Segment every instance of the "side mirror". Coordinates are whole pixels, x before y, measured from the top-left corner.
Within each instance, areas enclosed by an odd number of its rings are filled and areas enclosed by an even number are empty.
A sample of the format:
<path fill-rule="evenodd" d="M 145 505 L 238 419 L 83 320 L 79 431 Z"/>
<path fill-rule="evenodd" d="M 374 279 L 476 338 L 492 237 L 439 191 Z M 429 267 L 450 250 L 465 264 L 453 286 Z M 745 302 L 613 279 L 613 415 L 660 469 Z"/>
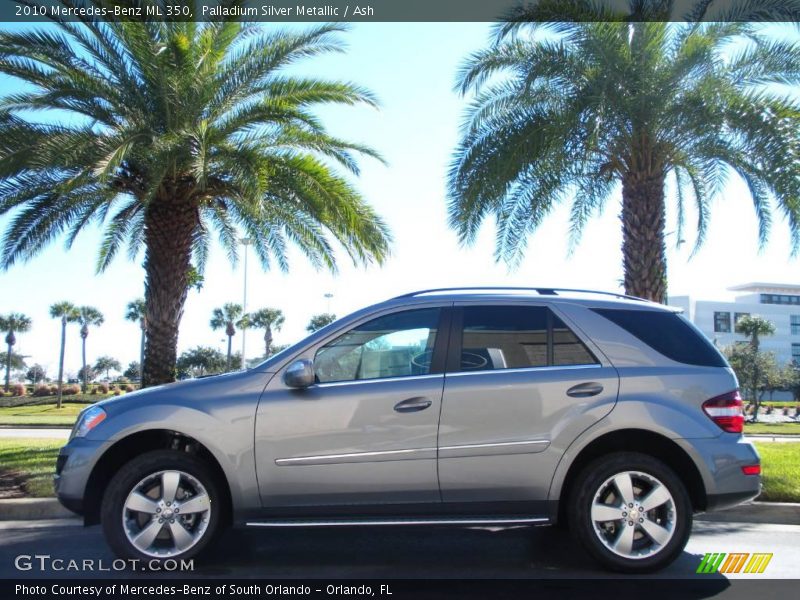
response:
<path fill-rule="evenodd" d="M 315 378 L 313 362 L 307 359 L 300 359 L 291 364 L 284 373 L 283 378 L 284 383 L 289 387 L 294 388 L 307 388 L 315 383 Z"/>

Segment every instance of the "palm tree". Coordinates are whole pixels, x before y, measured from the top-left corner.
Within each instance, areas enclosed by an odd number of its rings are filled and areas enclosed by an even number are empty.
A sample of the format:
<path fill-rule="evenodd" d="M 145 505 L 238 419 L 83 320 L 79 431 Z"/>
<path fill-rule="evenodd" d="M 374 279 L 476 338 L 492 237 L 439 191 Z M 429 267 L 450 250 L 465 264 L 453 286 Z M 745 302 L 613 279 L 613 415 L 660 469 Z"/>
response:
<path fill-rule="evenodd" d="M 101 312 L 96 308 L 89 306 L 81 306 L 78 310 L 79 314 L 78 321 L 81 326 L 80 331 L 80 335 L 82 339 L 82 392 L 86 393 L 88 386 L 88 376 L 89 370 L 87 369 L 86 356 L 86 341 L 89 334 L 89 326 L 99 326 L 104 322 L 104 318 Z"/>
<path fill-rule="evenodd" d="M 147 336 L 142 383 L 150 385 L 174 380 L 178 331 L 189 284 L 202 275 L 214 230 L 232 262 L 236 262 L 238 238 L 249 237 L 262 266 L 288 270 L 287 251 L 294 243 L 314 266 L 336 270 L 336 241 L 355 264 L 383 263 L 391 241 L 385 224 L 355 189 L 344 172 L 358 174 L 357 155 L 379 157 L 371 148 L 330 135 L 312 110 L 319 105 L 377 105 L 370 91 L 352 84 L 286 74 L 285 68 L 304 58 L 341 51 L 342 24 L 315 25 L 302 32 L 279 31 L 241 22 L 105 22 L 89 17 L 80 23 L 57 22 L 53 29 L 17 29 L 0 32 L 0 71 L 31 85 L 0 100 L 0 214 L 13 213 L 0 244 L 0 267 L 5 268 L 32 257 L 64 231 L 68 247 L 85 226 L 103 220 L 105 231 L 96 267 L 101 273 L 125 246 L 133 259 L 144 249 Z M 77 118 L 54 123 L 37 115 L 64 112 Z"/>
<path fill-rule="evenodd" d="M 463 243 L 473 243 L 486 216 L 497 217 L 496 258 L 516 267 L 522 258 L 528 238 L 558 203 L 571 202 L 570 248 L 577 243 L 585 223 L 621 190 L 622 247 L 625 291 L 629 294 L 663 302 L 667 288 L 665 241 L 665 185 L 669 176 L 676 183 L 677 240 L 681 240 L 686 204 L 694 201 L 698 215 L 695 252 L 704 241 L 712 199 L 732 172 L 746 183 L 758 217 L 760 245 L 767 243 L 773 205 L 779 207 L 789 227 L 794 253 L 800 246 L 800 181 L 797 157 L 800 122 L 797 97 L 782 91 L 800 84 L 800 43 L 770 37 L 751 22 L 666 23 L 674 2 L 629 0 L 632 15 L 615 14 L 601 2 L 544 0 L 515 12 L 512 21 L 500 25 L 493 45 L 472 55 L 459 72 L 457 87 L 462 94 L 474 93 L 448 177 L 449 221 Z M 567 14 L 577 22 L 552 22 L 552 14 Z M 701 18 L 708 2 L 699 4 L 694 18 Z M 648 22 L 609 22 L 614 18 Z"/>
<path fill-rule="evenodd" d="M 759 388 L 762 382 L 763 375 L 769 368 L 766 357 L 760 354 L 760 337 L 772 335 L 776 332 L 775 326 L 772 322 L 757 315 L 746 315 L 739 319 L 735 326 L 736 332 L 749 337 L 749 355 L 745 362 L 750 371 L 748 379 L 751 385 L 750 393 L 753 405 L 753 422 L 757 421 L 760 405 Z"/>
<path fill-rule="evenodd" d="M 283 312 L 279 309 L 271 308 L 263 308 L 248 315 L 248 326 L 258 328 L 264 329 L 265 357 L 269 357 L 273 339 L 273 329 L 279 332 L 284 323 L 285 319 Z"/>
<path fill-rule="evenodd" d="M 21 313 L 11 313 L 4 316 L 0 316 L 0 331 L 6 332 L 5 341 L 7 345 L 7 349 L 5 383 L 5 391 L 8 392 L 10 388 L 10 374 L 12 362 L 12 351 L 13 347 L 16 343 L 16 338 L 15 333 L 22 333 L 27 332 L 30 328 L 32 323 L 30 318 Z"/>
<path fill-rule="evenodd" d="M 233 303 L 226 303 L 223 307 L 214 309 L 210 325 L 213 330 L 224 329 L 225 333 L 228 338 L 227 353 L 227 370 L 231 371 L 232 351 L 232 339 L 236 332 L 236 326 L 246 325 L 243 315 L 243 309 L 241 305 Z"/>
<path fill-rule="evenodd" d="M 80 317 L 80 313 L 77 308 L 71 302 L 63 301 L 54 304 L 50 306 L 50 317 L 60 319 L 61 323 L 61 338 L 59 359 L 58 384 L 57 408 L 62 408 L 62 398 L 63 376 L 65 353 L 66 331 L 66 327 L 68 323 L 77 322 Z"/>
<path fill-rule="evenodd" d="M 750 346 L 753 352 L 757 353 L 760 348 L 760 337 L 765 336 L 774 335 L 776 330 L 774 324 L 770 321 L 757 315 L 745 315 L 738 320 L 735 327 L 737 333 L 744 335 L 748 337 Z"/>
<path fill-rule="evenodd" d="M 307 332 L 314 332 L 328 325 L 336 320 L 336 315 L 332 313 L 321 313 L 312 316 L 306 328 Z"/>
<path fill-rule="evenodd" d="M 146 333 L 147 324 L 146 317 L 146 305 L 144 299 L 140 298 L 127 303 L 125 319 L 134 322 L 138 322 L 141 330 L 140 345 L 139 375 L 140 382 L 142 377 L 142 367 L 145 353 Z"/>
<path fill-rule="evenodd" d="M 110 378 L 110 370 L 120 371 L 122 367 L 120 362 L 112 357 L 108 356 L 101 356 L 96 361 L 94 368 L 95 371 L 101 372 L 105 372 L 106 376 L 106 380 Z"/>

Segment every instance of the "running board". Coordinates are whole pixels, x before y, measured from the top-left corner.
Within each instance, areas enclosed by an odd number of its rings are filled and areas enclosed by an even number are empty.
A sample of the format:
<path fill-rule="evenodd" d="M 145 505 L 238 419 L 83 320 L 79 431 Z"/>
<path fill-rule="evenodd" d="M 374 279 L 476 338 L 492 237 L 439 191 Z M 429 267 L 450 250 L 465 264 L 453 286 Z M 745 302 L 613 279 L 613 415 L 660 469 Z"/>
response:
<path fill-rule="evenodd" d="M 519 516 L 521 517 L 468 517 L 460 518 L 456 517 L 442 518 L 432 517 L 428 518 L 422 517 L 379 519 L 374 518 L 364 519 L 274 519 L 245 522 L 247 527 L 325 527 L 348 526 L 391 526 L 448 525 L 462 526 L 489 525 L 549 524 L 551 519 L 544 517 Z"/>

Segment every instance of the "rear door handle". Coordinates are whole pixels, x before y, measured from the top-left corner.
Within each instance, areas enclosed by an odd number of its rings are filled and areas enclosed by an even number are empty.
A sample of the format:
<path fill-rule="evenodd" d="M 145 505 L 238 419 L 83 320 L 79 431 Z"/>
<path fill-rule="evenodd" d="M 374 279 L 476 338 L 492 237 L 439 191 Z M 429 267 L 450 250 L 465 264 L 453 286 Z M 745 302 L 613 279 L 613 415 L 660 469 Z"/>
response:
<path fill-rule="evenodd" d="M 571 397 L 580 398 L 595 396 L 599 394 L 603 391 L 603 387 L 601 384 L 594 382 L 587 382 L 585 383 L 579 384 L 572 387 L 567 390 L 567 395 Z"/>
<path fill-rule="evenodd" d="M 404 413 L 421 411 L 431 406 L 432 402 L 428 398 L 422 397 L 414 397 L 401 401 L 394 406 L 394 411 Z"/>

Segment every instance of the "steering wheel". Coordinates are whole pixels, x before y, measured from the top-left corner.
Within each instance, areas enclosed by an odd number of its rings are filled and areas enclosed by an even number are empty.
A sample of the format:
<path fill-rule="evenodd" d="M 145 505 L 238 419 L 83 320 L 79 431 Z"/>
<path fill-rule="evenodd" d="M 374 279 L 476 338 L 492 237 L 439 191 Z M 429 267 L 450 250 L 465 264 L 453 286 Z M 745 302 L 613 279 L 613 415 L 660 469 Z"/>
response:
<path fill-rule="evenodd" d="M 426 350 L 411 357 L 411 364 L 422 369 L 426 369 L 429 370 L 431 365 L 432 359 L 432 350 Z"/>
<path fill-rule="evenodd" d="M 487 358 L 479 354 L 465 351 L 466 352 L 462 352 L 460 363 L 461 369 L 466 370 L 474 370 L 482 368 L 488 364 Z"/>

